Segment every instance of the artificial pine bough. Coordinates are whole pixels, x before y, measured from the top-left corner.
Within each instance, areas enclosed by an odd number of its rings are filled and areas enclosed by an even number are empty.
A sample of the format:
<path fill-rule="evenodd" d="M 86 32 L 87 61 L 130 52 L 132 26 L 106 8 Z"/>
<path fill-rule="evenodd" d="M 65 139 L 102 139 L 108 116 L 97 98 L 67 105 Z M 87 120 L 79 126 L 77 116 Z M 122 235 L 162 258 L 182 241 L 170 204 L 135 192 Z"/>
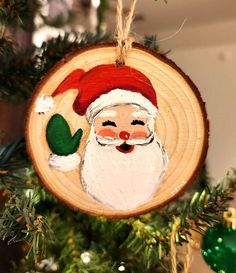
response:
<path fill-rule="evenodd" d="M 223 214 L 236 189 L 236 171 L 232 171 L 216 187 L 209 187 L 206 175 L 201 179 L 202 189 L 193 188 L 188 195 L 157 211 L 139 217 L 116 221 L 100 217 L 93 217 L 79 212 L 75 212 L 59 202 L 44 190 L 27 157 L 24 140 L 22 139 L 0 147 L 0 239 L 4 240 L 11 244 L 22 242 L 28 254 L 27 259 L 23 259 L 20 264 L 13 266 L 12 272 L 16 273 L 29 272 L 46 272 L 55 271 L 63 273 L 89 272 L 96 273 L 104 272 L 109 273 L 120 271 L 131 272 L 169 272 L 169 261 L 172 229 L 174 223 L 178 218 L 180 225 L 175 237 L 176 243 L 180 245 L 185 244 L 191 236 L 192 231 L 203 233 L 207 228 L 223 221 Z M 15 101 L 26 101 L 30 96 L 35 86 L 48 71 L 52 67 L 68 53 L 89 44 L 110 41 L 109 35 L 100 34 L 83 33 L 79 34 L 75 33 L 59 36 L 46 42 L 39 48 L 33 46 L 27 51 L 20 51 L 17 45 L 4 35 L 7 26 L 12 28 L 17 26 L 26 29 L 32 29 L 32 13 L 35 13 L 43 1 L 13 0 L 0 1 L 0 98 L 9 99 Z M 156 40 L 156 36 L 150 36 L 140 42 L 157 51 L 159 50 Z M 103 21 L 103 17 L 99 13 L 99 20 Z M 106 10 L 106 4 L 100 5 Z M 42 261 L 44 256 L 48 259 Z M 200 184 L 199 180 L 195 184 Z"/>
<path fill-rule="evenodd" d="M 130 272 L 159 272 L 161 266 L 163 271 L 170 252 L 170 243 L 172 227 L 176 217 L 181 221 L 176 236 L 176 243 L 180 245 L 186 243 L 191 236 L 192 231 L 204 232 L 207 227 L 223 222 L 223 212 L 228 208 L 228 203 L 233 197 L 236 187 L 236 170 L 229 173 L 216 187 L 211 187 L 205 182 L 205 188 L 195 192 L 190 196 L 178 200 L 163 208 L 151 213 L 135 218 L 117 221 L 99 217 L 92 217 L 79 212 L 74 212 L 56 200 L 41 187 L 30 163 L 26 158 L 26 154 L 24 140 L 18 140 L 0 148 L 0 174 L 1 198 L 5 200 L 0 213 L 0 238 L 11 244 L 21 241 L 28 246 L 29 256 L 28 260 L 16 268 L 14 272 L 23 272 L 33 270 L 40 270 L 40 264 L 34 261 L 40 261 L 46 253 L 47 258 L 53 257 L 61 272 L 117 272 L 117 268 L 122 267 L 125 263 L 125 268 Z"/>

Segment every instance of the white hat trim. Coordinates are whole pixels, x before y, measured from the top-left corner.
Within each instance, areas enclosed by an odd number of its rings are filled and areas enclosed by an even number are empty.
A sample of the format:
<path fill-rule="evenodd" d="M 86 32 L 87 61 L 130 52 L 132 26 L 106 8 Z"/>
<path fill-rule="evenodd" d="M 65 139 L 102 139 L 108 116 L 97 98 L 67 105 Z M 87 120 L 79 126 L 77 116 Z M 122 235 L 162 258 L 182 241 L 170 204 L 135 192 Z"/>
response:
<path fill-rule="evenodd" d="M 91 103 L 87 109 L 86 113 L 86 117 L 90 124 L 91 122 L 92 124 L 93 119 L 99 112 L 105 108 L 105 107 L 118 105 L 123 104 L 133 104 L 138 106 L 142 109 L 147 111 L 150 116 L 155 117 L 157 113 L 158 109 L 146 98 L 140 93 L 119 89 L 115 89 L 108 92 L 110 93 L 103 94 L 93 102 Z"/>

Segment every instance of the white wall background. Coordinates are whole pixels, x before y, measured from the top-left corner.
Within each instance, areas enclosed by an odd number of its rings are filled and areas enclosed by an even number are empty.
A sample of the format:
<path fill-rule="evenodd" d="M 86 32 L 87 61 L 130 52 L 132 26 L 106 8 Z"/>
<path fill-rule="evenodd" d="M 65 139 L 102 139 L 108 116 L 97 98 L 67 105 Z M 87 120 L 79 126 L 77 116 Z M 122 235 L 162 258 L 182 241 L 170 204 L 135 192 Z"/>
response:
<path fill-rule="evenodd" d="M 236 44 L 226 44 L 203 47 L 197 47 L 174 50 L 169 56 L 177 62 L 182 68 L 185 71 L 189 74 L 200 90 L 205 101 L 210 122 L 210 133 L 209 150 L 207 160 L 210 175 L 216 179 L 223 177 L 230 168 L 236 167 Z"/>

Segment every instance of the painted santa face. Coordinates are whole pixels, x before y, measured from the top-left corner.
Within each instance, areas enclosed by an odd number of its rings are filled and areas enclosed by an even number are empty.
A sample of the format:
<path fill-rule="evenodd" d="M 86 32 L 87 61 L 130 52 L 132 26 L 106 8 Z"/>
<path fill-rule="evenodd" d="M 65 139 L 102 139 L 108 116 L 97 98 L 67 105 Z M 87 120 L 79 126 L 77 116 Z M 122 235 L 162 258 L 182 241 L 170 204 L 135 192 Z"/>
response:
<path fill-rule="evenodd" d="M 153 129 L 153 121 L 146 111 L 140 110 L 141 108 L 131 105 L 120 105 L 104 109 L 95 119 L 91 127 L 90 133 L 85 150 L 82 169 L 81 170 L 81 177 L 84 189 L 92 198 L 105 205 L 117 210 L 132 210 L 143 204 L 151 199 L 155 193 L 161 181 L 166 168 L 167 160 L 167 156 L 162 146 Z"/>
<path fill-rule="evenodd" d="M 130 153 L 134 151 L 135 145 L 142 145 L 147 144 L 153 139 L 153 135 L 151 131 L 151 124 L 150 117 L 146 111 L 142 110 L 138 107 L 133 105 L 118 105 L 116 106 L 108 107 L 99 113 L 95 119 L 93 126 L 97 141 L 101 145 L 115 145 L 117 150 L 123 153 Z"/>

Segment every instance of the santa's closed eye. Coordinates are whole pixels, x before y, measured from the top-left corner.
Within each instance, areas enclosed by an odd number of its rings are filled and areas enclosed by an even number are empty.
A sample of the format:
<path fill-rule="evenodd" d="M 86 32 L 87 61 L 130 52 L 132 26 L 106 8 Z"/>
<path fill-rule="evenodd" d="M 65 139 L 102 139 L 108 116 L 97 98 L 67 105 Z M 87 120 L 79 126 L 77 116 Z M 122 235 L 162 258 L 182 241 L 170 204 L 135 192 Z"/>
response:
<path fill-rule="evenodd" d="M 145 125 L 144 121 L 140 120 L 133 120 L 131 123 L 131 125 L 140 125 L 144 126 Z"/>
<path fill-rule="evenodd" d="M 102 126 L 110 126 L 117 127 L 116 123 L 112 121 L 108 120 L 104 122 L 102 122 Z"/>

